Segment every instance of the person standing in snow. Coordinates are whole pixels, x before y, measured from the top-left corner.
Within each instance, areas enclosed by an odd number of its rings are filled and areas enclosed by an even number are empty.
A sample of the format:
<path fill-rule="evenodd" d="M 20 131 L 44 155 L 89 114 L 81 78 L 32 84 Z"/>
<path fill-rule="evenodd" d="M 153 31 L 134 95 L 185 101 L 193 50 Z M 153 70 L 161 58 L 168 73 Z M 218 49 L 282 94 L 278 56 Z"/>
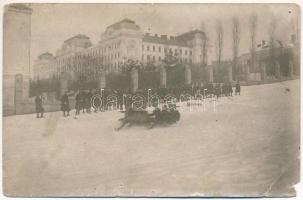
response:
<path fill-rule="evenodd" d="M 43 118 L 44 110 L 42 103 L 43 103 L 42 98 L 42 96 L 41 95 L 37 95 L 35 99 L 35 103 L 36 109 L 37 118 Z"/>
<path fill-rule="evenodd" d="M 236 83 L 235 95 L 239 94 L 240 96 L 240 91 L 241 89 L 239 81 Z"/>
<path fill-rule="evenodd" d="M 232 85 L 233 84 L 229 83 L 228 88 L 228 94 L 229 96 L 233 96 L 233 90 Z"/>
<path fill-rule="evenodd" d="M 70 107 L 69 104 L 69 100 L 67 92 L 67 90 L 61 98 L 61 110 L 63 111 L 63 115 L 64 117 L 69 116 Z"/>

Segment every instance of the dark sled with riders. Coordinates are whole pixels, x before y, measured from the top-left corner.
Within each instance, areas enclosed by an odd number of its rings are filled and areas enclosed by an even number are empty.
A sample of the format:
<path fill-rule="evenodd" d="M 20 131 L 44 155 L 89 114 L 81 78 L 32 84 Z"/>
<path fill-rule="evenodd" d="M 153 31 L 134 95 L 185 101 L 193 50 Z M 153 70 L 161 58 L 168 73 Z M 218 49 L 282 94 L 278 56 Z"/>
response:
<path fill-rule="evenodd" d="M 132 108 L 130 108 L 125 111 L 119 111 L 124 113 L 124 117 L 119 119 L 120 122 L 121 120 L 121 124 L 117 129 L 116 127 L 116 131 L 118 131 L 124 127 L 126 124 L 130 127 L 134 125 L 139 126 L 144 126 L 149 129 L 153 128 L 156 126 L 171 125 L 177 123 L 180 119 L 180 114 L 178 110 L 174 108 L 167 109 L 167 107 L 162 110 L 158 108 L 157 108 L 151 113 L 149 113 L 145 110 L 136 110 Z"/>

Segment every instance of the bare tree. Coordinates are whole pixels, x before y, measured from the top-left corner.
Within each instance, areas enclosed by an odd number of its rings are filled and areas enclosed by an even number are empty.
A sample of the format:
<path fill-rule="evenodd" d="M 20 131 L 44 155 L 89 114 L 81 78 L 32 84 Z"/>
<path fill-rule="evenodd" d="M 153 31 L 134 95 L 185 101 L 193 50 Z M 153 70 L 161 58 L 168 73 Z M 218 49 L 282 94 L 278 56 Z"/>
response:
<path fill-rule="evenodd" d="M 233 17 L 232 22 L 232 33 L 233 49 L 233 76 L 235 76 L 237 67 L 237 60 L 239 51 L 240 35 L 240 26 L 239 19 L 237 17 Z"/>
<path fill-rule="evenodd" d="M 220 20 L 217 20 L 216 23 L 216 50 L 218 66 L 220 67 L 221 66 L 222 58 L 223 45 L 223 41 L 224 31 L 222 23 Z"/>
<path fill-rule="evenodd" d="M 208 61 L 208 56 L 209 44 L 209 40 L 206 28 L 206 26 L 202 21 L 201 26 L 201 31 L 204 32 L 204 37 L 205 35 L 202 45 L 202 65 L 205 66 L 207 65 Z"/>
<path fill-rule="evenodd" d="M 250 17 L 249 22 L 250 36 L 251 46 L 250 50 L 251 56 L 251 64 L 250 62 L 252 69 L 254 69 L 255 63 L 255 59 L 256 43 L 256 34 L 258 19 L 257 15 L 254 12 Z"/>
<path fill-rule="evenodd" d="M 275 34 L 277 27 L 277 22 L 276 18 L 273 17 L 271 21 L 269 27 L 269 28 L 268 32 L 269 30 L 270 44 L 274 43 L 275 39 Z"/>
<path fill-rule="evenodd" d="M 268 31 L 269 37 L 269 57 L 270 67 L 268 71 L 268 72 L 270 75 L 274 75 L 274 70 L 276 57 L 275 52 L 276 54 L 275 50 L 276 32 L 277 26 L 277 22 L 276 18 L 273 17 L 271 20 Z"/>

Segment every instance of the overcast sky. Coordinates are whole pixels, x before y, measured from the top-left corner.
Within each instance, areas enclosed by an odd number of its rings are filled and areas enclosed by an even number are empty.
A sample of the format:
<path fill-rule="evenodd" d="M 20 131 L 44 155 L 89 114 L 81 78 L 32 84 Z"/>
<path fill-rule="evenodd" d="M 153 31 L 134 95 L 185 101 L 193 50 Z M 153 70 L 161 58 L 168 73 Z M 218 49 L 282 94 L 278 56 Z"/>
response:
<path fill-rule="evenodd" d="M 33 10 L 32 19 L 32 29 L 31 58 L 32 63 L 41 53 L 48 52 L 55 54 L 56 50 L 60 48 L 64 40 L 77 34 L 84 34 L 90 37 L 91 41 L 95 44 L 99 41 L 101 34 L 107 26 L 125 18 L 133 19 L 141 28 L 143 32 L 148 32 L 161 34 L 176 35 L 193 29 L 197 29 L 201 28 L 201 24 L 204 23 L 212 46 L 209 60 L 213 60 L 215 56 L 215 28 L 216 20 L 221 20 L 224 25 L 224 40 L 223 59 L 229 59 L 232 54 L 231 46 L 232 44 L 231 19 L 235 16 L 239 17 L 241 34 L 240 39 L 240 53 L 244 53 L 249 51 L 249 34 L 248 23 L 250 15 L 254 13 L 258 16 L 257 37 L 258 42 L 268 38 L 268 33 L 269 25 L 273 17 L 277 19 L 277 37 L 282 40 L 288 40 L 291 33 L 295 33 L 298 22 L 299 14 L 299 8 L 294 4 L 224 4 L 125 4 L 30 4 Z"/>

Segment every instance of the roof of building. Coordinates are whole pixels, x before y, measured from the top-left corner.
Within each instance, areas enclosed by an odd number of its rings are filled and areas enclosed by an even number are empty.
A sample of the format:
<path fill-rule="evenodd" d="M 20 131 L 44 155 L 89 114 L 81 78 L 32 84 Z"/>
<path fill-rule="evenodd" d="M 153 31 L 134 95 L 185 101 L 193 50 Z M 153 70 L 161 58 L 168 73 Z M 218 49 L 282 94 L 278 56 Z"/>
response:
<path fill-rule="evenodd" d="M 168 45 L 183 46 L 188 46 L 186 42 L 185 41 L 179 40 L 174 37 L 170 39 L 168 39 L 166 35 L 163 35 L 159 36 L 146 34 L 143 37 L 143 42 L 146 42 L 160 44 Z"/>
<path fill-rule="evenodd" d="M 22 10 L 32 11 L 32 9 L 25 4 L 23 3 L 12 3 L 14 4 L 9 4 L 9 7 L 17 9 Z"/>
<path fill-rule="evenodd" d="M 68 43 L 68 42 L 73 40 L 76 39 L 89 39 L 87 40 L 91 39 L 87 36 L 83 34 L 79 34 L 77 35 L 76 35 L 64 41 L 64 43 Z"/>
<path fill-rule="evenodd" d="M 205 37 L 205 33 L 203 31 L 199 30 L 192 30 L 194 31 L 190 31 L 177 36 L 171 37 L 169 38 L 165 35 L 157 36 L 159 35 L 150 35 L 149 33 L 145 34 L 143 38 L 143 42 L 157 43 L 160 44 L 168 45 L 185 46 L 189 46 L 187 43 L 188 41 L 193 40 L 196 34 L 202 34 L 202 37 Z"/>
<path fill-rule="evenodd" d="M 111 25 L 107 27 L 107 29 L 111 28 L 116 30 L 121 28 L 123 27 L 125 28 L 137 30 L 141 28 L 139 26 L 134 23 L 136 22 L 127 18 L 124 19 Z"/>
<path fill-rule="evenodd" d="M 54 58 L 53 54 L 49 53 L 50 52 L 46 52 L 38 56 L 39 59 L 53 59 Z"/>
<path fill-rule="evenodd" d="M 205 33 L 202 31 L 197 29 L 195 30 L 191 30 L 193 31 L 186 32 L 177 36 L 176 35 L 176 39 L 180 40 L 187 41 L 194 39 L 195 35 L 199 33 L 203 35 L 201 36 L 205 38 Z"/>

